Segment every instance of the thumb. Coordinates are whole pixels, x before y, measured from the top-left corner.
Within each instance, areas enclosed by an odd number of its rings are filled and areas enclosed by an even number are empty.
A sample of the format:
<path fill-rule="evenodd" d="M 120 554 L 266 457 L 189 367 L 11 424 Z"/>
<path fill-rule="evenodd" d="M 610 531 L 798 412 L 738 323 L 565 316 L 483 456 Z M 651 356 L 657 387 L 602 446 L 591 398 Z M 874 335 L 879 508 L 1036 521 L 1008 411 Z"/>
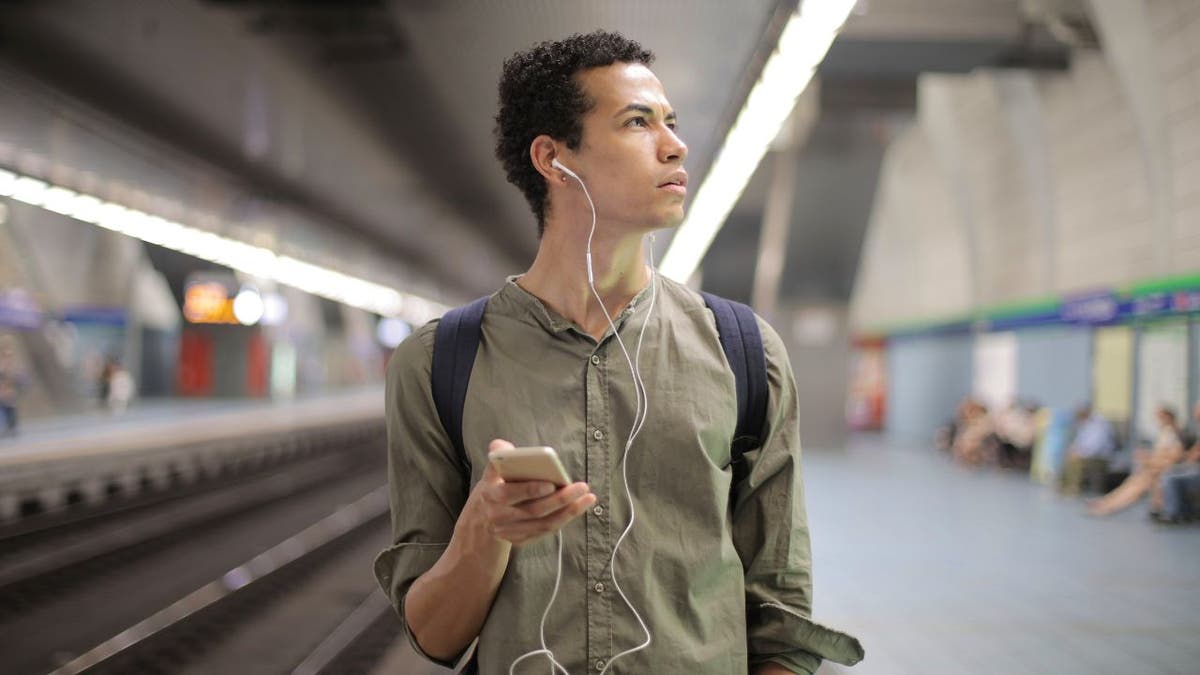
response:
<path fill-rule="evenodd" d="M 489 461 L 486 466 L 484 473 L 481 479 L 483 482 L 494 483 L 499 483 L 503 482 L 493 464 Z M 511 442 L 501 439 L 494 439 L 489 443 L 488 450 L 489 454 L 496 451 L 504 449 L 511 449 L 515 447 Z"/>
<path fill-rule="evenodd" d="M 500 439 L 495 439 L 490 442 L 488 449 L 489 453 L 504 449 L 511 449 L 515 447 L 514 444 L 506 440 Z"/>

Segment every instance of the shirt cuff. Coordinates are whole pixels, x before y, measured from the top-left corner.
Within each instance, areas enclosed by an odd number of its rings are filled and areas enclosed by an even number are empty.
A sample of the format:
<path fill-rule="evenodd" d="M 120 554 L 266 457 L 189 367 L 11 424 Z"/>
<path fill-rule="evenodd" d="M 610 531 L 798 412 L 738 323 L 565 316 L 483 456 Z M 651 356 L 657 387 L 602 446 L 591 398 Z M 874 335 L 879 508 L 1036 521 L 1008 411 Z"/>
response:
<path fill-rule="evenodd" d="M 464 657 L 472 653 L 476 646 L 478 639 L 471 642 L 465 650 L 451 660 L 443 660 L 432 656 L 426 653 L 419 644 L 408 624 L 404 611 L 405 596 L 401 598 L 397 609 L 403 628 L 403 632 L 414 652 L 423 658 L 442 667 L 457 671 L 458 665 L 463 661 Z"/>
<path fill-rule="evenodd" d="M 775 661 L 799 673 L 814 673 L 823 658 L 847 666 L 853 666 L 864 658 L 865 652 L 857 638 L 820 624 L 781 604 L 769 602 L 759 604 L 752 611 L 748 635 L 750 662 L 754 664 L 769 661 Z"/>
<path fill-rule="evenodd" d="M 404 609 L 407 593 L 413 582 L 422 574 L 433 566 L 441 556 L 448 544 L 444 543 L 399 543 L 384 550 L 376 558 L 374 564 L 374 572 L 378 582 L 391 601 L 401 620 L 403 631 L 415 652 L 427 660 L 447 668 L 453 668 L 462 655 L 448 662 L 428 655 L 419 645 L 408 624 Z M 473 642 L 463 653 L 467 654 L 474 646 Z"/>

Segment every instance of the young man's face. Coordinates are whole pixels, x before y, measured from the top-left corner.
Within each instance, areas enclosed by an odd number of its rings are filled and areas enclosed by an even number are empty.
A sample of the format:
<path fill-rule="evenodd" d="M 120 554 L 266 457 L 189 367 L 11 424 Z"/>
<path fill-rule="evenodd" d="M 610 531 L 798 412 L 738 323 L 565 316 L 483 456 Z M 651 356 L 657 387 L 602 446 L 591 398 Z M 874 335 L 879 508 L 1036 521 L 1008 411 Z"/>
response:
<path fill-rule="evenodd" d="M 588 70 L 578 75 L 578 81 L 595 105 L 582 119 L 582 140 L 579 149 L 563 158 L 563 162 L 586 182 L 600 219 L 628 226 L 628 231 L 649 231 L 677 225 L 682 220 L 687 178 L 682 166 L 688 148 L 675 133 L 675 114 L 666 98 L 662 85 L 648 68 L 640 64 L 617 63 L 612 65 Z"/>

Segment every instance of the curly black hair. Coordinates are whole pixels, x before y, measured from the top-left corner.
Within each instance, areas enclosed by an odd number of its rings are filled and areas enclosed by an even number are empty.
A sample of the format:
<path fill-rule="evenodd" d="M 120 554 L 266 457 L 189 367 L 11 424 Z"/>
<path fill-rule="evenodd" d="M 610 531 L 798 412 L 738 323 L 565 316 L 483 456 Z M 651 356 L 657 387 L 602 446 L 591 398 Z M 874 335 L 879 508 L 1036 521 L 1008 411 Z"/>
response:
<path fill-rule="evenodd" d="M 597 31 L 586 34 L 576 34 L 562 40 L 542 42 L 525 51 L 518 52 L 504 62 L 499 85 L 499 109 L 495 118 L 496 156 L 502 164 L 508 180 L 522 191 L 538 220 L 538 237 L 544 234 L 547 190 L 545 179 L 534 167 L 528 154 L 533 138 L 543 134 L 565 142 L 570 149 L 578 149 L 582 134 L 582 118 L 595 104 L 583 90 L 575 76 L 582 71 L 619 62 L 651 65 L 655 54 L 616 32 Z"/>

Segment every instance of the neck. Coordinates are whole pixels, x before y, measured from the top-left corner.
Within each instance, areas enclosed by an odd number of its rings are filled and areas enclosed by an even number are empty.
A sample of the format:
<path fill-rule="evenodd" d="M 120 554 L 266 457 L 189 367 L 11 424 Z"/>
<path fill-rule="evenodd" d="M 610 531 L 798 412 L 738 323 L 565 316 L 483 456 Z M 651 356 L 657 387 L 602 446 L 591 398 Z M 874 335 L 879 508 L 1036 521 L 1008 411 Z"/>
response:
<path fill-rule="evenodd" d="M 609 317 L 616 317 L 650 281 L 650 271 L 646 265 L 643 234 L 604 237 L 601 233 L 605 228 L 599 226 L 590 246 L 595 290 L 604 306 L 598 303 L 588 282 L 586 255 L 590 218 L 586 228 L 571 227 L 564 223 L 548 222 L 536 259 L 528 271 L 518 279 L 518 284 L 562 316 L 574 322 L 595 338 L 600 339 L 609 328 Z"/>

